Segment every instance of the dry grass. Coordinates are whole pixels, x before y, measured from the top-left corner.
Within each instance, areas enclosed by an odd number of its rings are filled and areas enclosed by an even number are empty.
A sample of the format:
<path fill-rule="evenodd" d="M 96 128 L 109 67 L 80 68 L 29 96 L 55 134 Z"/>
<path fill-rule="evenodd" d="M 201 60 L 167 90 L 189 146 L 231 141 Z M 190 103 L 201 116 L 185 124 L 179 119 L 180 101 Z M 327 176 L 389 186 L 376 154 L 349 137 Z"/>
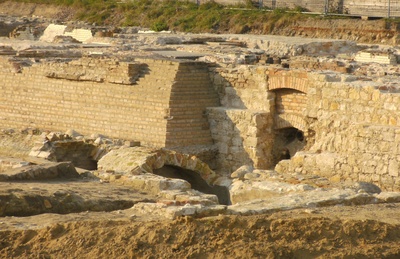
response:
<path fill-rule="evenodd" d="M 247 8 L 228 7 L 220 5 L 214 2 L 210 2 L 198 6 L 194 3 L 186 1 L 167 0 L 163 1 L 141 0 L 130 1 L 122 3 L 115 0 L 14 0 L 21 2 L 29 2 L 62 5 L 68 5 L 78 10 L 76 18 L 91 23 L 96 23 L 100 25 L 133 26 L 137 26 L 151 28 L 155 30 L 160 30 L 167 29 L 186 32 L 215 32 L 248 33 L 254 32 L 265 33 L 269 33 L 275 29 L 292 23 L 298 19 L 302 19 L 307 16 L 297 13 L 289 12 L 283 9 L 278 9 L 273 11 L 256 9 L 249 4 L 242 6 Z"/>

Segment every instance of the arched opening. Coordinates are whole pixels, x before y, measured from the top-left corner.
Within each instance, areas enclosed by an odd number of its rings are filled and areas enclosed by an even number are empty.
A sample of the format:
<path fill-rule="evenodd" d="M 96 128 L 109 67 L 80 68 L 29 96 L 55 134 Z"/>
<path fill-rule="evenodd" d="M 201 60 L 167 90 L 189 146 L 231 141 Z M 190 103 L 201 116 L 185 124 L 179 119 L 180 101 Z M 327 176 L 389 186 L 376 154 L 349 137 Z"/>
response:
<path fill-rule="evenodd" d="M 211 186 L 197 173 L 191 170 L 175 166 L 169 165 L 165 165 L 161 168 L 157 169 L 153 169 L 153 173 L 157 175 L 169 178 L 173 178 L 180 179 L 184 180 L 190 183 L 192 188 L 203 193 L 209 194 L 213 194 L 217 196 L 220 204 L 229 205 L 231 204 L 229 190 L 225 186 L 221 186 L 215 185 Z"/>
<path fill-rule="evenodd" d="M 48 141 L 41 144 L 32 148 L 31 152 L 33 156 L 37 156 L 55 162 L 62 162 L 67 161 L 72 162 L 75 167 L 77 167 L 88 170 L 97 170 L 97 159 L 93 158 L 93 154 L 96 154 L 98 151 L 97 147 L 93 144 L 82 141 L 68 140 L 64 141 Z"/>
<path fill-rule="evenodd" d="M 279 129 L 275 131 L 275 137 L 273 153 L 275 163 L 285 159 L 289 159 L 295 155 L 299 151 L 303 149 L 306 145 L 306 140 L 304 132 L 294 127 L 285 128 Z"/>

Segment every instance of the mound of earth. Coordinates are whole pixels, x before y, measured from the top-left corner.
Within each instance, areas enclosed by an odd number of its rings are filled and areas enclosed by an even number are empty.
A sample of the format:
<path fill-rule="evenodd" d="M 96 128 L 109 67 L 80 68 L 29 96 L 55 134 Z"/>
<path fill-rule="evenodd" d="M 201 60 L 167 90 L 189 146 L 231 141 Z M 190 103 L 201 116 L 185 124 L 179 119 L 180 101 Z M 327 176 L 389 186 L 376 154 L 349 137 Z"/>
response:
<path fill-rule="evenodd" d="M 78 220 L 82 215 L 74 220 L 62 216 L 46 215 L 37 216 L 36 220 L 44 227 L 25 229 L 16 227 L 12 230 L 3 229 L 0 233 L 0 257 L 5 258 L 82 258 L 83 256 L 91 258 L 400 258 L 400 220 L 398 216 L 400 206 L 395 204 L 354 207 L 337 207 L 309 210 L 299 210 L 275 213 L 271 215 L 239 216 L 219 216 L 196 219 L 187 217 L 171 220 L 148 219 L 148 217 L 136 217 L 123 220 L 114 218 L 108 219 L 98 214 L 89 216 L 83 221 Z"/>

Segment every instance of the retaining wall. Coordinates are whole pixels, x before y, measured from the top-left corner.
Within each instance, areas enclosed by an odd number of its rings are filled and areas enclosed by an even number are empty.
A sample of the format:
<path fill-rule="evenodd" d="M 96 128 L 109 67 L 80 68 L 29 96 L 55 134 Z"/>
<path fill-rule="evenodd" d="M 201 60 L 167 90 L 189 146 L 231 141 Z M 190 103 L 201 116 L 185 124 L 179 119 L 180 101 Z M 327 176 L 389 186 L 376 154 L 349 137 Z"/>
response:
<path fill-rule="evenodd" d="M 281 8 L 288 8 L 293 9 L 297 7 L 301 7 L 307 9 L 308 11 L 322 13 L 328 12 L 329 13 L 348 14 L 360 16 L 381 17 L 400 17 L 400 0 L 356 0 L 314 0 L 253 0 L 253 5 L 260 6 L 272 9 Z M 247 0 L 213 0 L 216 2 L 223 5 L 233 5 L 246 4 Z M 204 3 L 209 0 L 191 0 L 196 3 Z"/>

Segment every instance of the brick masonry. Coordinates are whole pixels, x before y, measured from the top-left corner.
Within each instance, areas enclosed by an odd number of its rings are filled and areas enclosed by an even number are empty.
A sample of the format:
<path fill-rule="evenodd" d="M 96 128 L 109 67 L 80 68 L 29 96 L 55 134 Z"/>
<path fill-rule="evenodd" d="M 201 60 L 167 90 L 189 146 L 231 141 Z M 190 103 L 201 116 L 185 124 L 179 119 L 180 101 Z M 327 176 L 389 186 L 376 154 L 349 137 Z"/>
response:
<path fill-rule="evenodd" d="M 201 63 L 146 59 L 124 62 L 113 60 L 93 58 L 86 58 L 72 61 L 68 63 L 48 62 L 39 63 L 24 67 L 4 56 L 0 61 L 1 92 L 0 99 L 1 104 L 0 117 L 2 127 L 17 128 L 35 127 L 44 130 L 64 131 L 72 128 L 83 134 L 99 133 L 115 138 L 139 140 L 145 145 L 161 147 L 200 145 L 210 145 L 212 141 L 205 113 L 205 108 L 219 105 L 218 98 L 211 85 L 206 66 Z"/>

